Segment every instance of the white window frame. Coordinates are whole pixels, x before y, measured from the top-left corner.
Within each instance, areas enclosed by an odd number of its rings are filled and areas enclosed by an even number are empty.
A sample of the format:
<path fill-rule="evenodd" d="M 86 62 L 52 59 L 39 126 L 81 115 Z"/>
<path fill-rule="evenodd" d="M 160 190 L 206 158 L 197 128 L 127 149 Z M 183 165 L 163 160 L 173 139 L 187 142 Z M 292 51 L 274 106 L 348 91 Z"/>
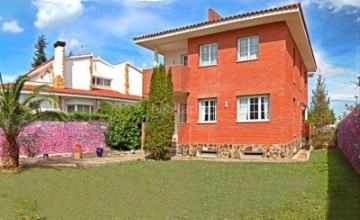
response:
<path fill-rule="evenodd" d="M 270 121 L 270 95 L 260 95 L 258 96 L 241 96 L 237 97 L 237 122 L 263 122 Z M 253 98 L 258 98 L 258 104 L 257 102 L 258 111 L 257 109 L 258 119 L 250 119 L 251 110 L 250 107 L 250 99 L 252 99 Z M 264 119 L 261 118 L 262 110 L 261 108 L 262 104 L 262 98 L 264 98 L 264 103 L 267 103 L 267 106 L 264 106 Z M 241 105 L 245 105 L 244 101 L 242 104 L 241 100 L 246 100 L 246 114 L 245 112 L 241 113 Z M 245 113 L 246 115 L 246 119 L 241 119 L 241 116 Z"/>
<path fill-rule="evenodd" d="M 199 117 L 198 122 L 201 123 L 216 123 L 217 121 L 217 99 L 215 98 L 212 99 L 200 99 L 199 102 Z M 211 108 L 214 108 L 214 113 L 212 113 Z M 211 114 L 212 115 L 214 116 L 212 120 L 211 118 Z M 206 119 L 206 115 L 208 115 L 208 119 Z M 210 105 L 213 103 L 214 103 L 214 105 Z M 208 103 L 207 107 L 206 104 L 206 103 Z"/>
<path fill-rule="evenodd" d="M 99 77 L 95 76 L 92 77 L 92 82 L 93 86 L 101 87 L 105 87 L 110 88 L 111 86 L 112 80 L 108 78 Z M 110 83 L 110 85 L 105 85 L 105 80 L 108 80 Z M 99 83 L 98 84 L 98 79 L 101 82 Z"/>
<path fill-rule="evenodd" d="M 181 55 L 181 64 L 185 66 L 188 66 L 188 55 Z"/>
<path fill-rule="evenodd" d="M 74 106 L 74 111 L 71 112 L 86 112 L 84 111 L 79 111 L 77 110 L 81 107 L 79 106 L 83 107 L 86 106 L 87 108 L 88 106 L 90 111 L 87 113 L 93 113 L 94 109 L 93 111 L 93 107 L 92 105 L 76 104 L 70 104 L 66 105 L 66 110 L 68 114 L 69 112 L 68 110 L 69 106 Z"/>
<path fill-rule="evenodd" d="M 240 62 L 250 60 L 255 60 L 259 58 L 259 37 L 257 36 L 249 36 L 251 37 L 239 38 L 238 41 L 238 61 Z M 246 57 L 242 57 L 241 49 L 242 47 L 241 42 L 242 40 L 246 40 L 247 41 L 247 45 L 245 45 L 246 51 L 245 50 Z M 257 44 L 251 44 L 251 39 L 257 39 Z M 256 51 L 252 51 L 251 48 L 251 46 L 253 46 L 256 45 Z M 251 57 L 251 54 L 252 52 L 256 52 L 256 57 Z"/>
<path fill-rule="evenodd" d="M 208 44 L 200 46 L 200 52 L 199 50 L 200 56 L 200 66 L 208 66 L 217 65 L 218 63 L 218 44 L 216 43 L 211 43 L 213 44 Z M 204 60 L 203 62 L 203 54 L 202 52 L 203 48 L 208 48 L 206 55 L 206 57 L 208 58 L 208 62 L 207 64 Z M 215 58 L 214 60 L 211 60 L 212 50 L 213 47 L 214 49 L 216 45 L 216 49 Z"/>
<path fill-rule="evenodd" d="M 182 123 L 187 123 L 187 104 L 180 103 L 179 108 L 180 118 L 179 122 Z"/>

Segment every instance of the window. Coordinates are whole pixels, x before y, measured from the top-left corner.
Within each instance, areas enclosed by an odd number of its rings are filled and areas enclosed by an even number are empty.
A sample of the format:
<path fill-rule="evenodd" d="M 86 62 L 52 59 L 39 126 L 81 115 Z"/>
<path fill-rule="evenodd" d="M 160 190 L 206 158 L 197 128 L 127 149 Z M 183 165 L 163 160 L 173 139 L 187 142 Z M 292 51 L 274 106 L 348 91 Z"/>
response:
<path fill-rule="evenodd" d="M 111 81 L 112 80 L 103 78 L 97 77 L 93 77 L 92 80 L 93 85 L 98 86 L 111 87 Z"/>
<path fill-rule="evenodd" d="M 68 114 L 70 112 L 85 112 L 92 113 L 93 111 L 93 106 L 89 105 L 67 105 L 67 110 Z"/>
<path fill-rule="evenodd" d="M 180 123 L 186 123 L 187 121 L 187 104 L 184 104 L 180 103 Z"/>
<path fill-rule="evenodd" d="M 217 103 L 216 99 L 211 99 L 207 100 L 200 100 L 199 103 L 199 122 L 216 122 L 216 107 Z"/>
<path fill-rule="evenodd" d="M 188 66 L 188 56 L 186 55 L 182 55 L 181 58 L 181 64 L 185 66 Z"/>
<path fill-rule="evenodd" d="M 258 48 L 259 40 L 258 36 L 252 36 L 254 37 L 240 38 L 238 41 L 238 60 L 241 61 L 257 59 L 258 57 Z"/>
<path fill-rule="evenodd" d="M 268 121 L 269 119 L 269 96 L 253 96 L 251 97 L 239 97 L 238 100 L 238 121 Z"/>
<path fill-rule="evenodd" d="M 216 44 L 211 44 L 207 45 L 204 45 L 200 47 L 200 66 L 204 66 L 215 65 L 217 64 L 217 57 L 218 45 Z"/>

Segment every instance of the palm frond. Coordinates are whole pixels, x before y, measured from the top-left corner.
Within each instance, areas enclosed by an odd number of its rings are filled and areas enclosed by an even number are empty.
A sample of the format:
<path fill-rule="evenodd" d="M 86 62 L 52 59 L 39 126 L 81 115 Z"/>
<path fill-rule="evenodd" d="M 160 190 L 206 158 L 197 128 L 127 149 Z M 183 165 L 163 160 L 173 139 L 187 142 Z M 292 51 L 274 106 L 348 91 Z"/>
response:
<path fill-rule="evenodd" d="M 22 75 L 18 76 L 13 87 L 12 86 L 13 97 L 14 95 L 14 100 L 18 101 L 20 99 L 21 91 L 22 91 L 25 84 L 29 79 L 26 75 Z"/>
<path fill-rule="evenodd" d="M 44 111 L 42 112 L 38 112 L 36 115 L 35 121 L 36 120 L 51 120 L 68 121 L 69 119 L 69 118 L 66 113 L 55 111 Z"/>
<path fill-rule="evenodd" d="M 28 96 L 26 98 L 22 103 L 26 105 L 30 102 L 35 98 L 40 95 L 40 93 L 45 91 L 46 89 L 47 87 L 48 89 L 48 85 L 39 85 L 41 86 L 37 86 L 33 91 L 32 89 L 32 93 Z"/>

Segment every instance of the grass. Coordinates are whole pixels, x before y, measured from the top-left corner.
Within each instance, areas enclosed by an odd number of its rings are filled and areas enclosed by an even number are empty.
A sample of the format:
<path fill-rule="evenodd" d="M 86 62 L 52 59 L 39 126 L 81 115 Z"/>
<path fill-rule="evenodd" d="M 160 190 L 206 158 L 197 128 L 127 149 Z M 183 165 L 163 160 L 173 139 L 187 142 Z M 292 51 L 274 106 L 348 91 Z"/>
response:
<path fill-rule="evenodd" d="M 227 163 L 204 161 L 162 161 L 158 162 L 146 161 L 79 169 L 62 169 L 38 168 L 24 169 L 20 174 L 6 175 L 0 175 L 0 219 L 147 219 L 360 219 L 360 176 L 356 174 L 339 150 L 326 150 L 313 151 L 311 160 L 306 163 L 283 164 Z"/>

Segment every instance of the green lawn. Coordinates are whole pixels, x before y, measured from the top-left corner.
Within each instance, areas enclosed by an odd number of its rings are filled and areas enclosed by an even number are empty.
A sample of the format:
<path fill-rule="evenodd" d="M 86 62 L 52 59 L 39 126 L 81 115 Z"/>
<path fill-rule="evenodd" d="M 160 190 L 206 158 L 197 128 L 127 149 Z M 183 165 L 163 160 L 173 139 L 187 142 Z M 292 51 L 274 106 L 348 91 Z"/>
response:
<path fill-rule="evenodd" d="M 24 169 L 21 173 L 14 175 L 0 175 L 0 219 L 20 219 L 20 216 L 44 216 L 48 219 L 360 219 L 360 176 L 355 173 L 339 150 L 321 151 L 314 151 L 310 161 L 306 163 L 278 164 L 254 163 L 228 163 L 205 161 L 163 161 L 159 162 L 145 161 L 97 167 L 77 169 L 64 169 L 36 168 Z"/>

